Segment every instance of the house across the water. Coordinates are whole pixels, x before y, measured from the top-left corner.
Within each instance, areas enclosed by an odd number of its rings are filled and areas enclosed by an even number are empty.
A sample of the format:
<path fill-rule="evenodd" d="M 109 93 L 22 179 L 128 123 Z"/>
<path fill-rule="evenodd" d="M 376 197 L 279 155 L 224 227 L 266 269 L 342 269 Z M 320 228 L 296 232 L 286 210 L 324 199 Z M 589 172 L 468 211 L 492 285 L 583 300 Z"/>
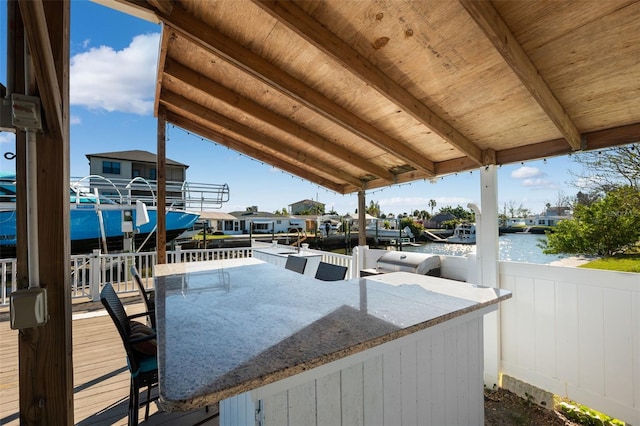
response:
<path fill-rule="evenodd" d="M 560 221 L 570 219 L 572 218 L 572 212 L 570 207 L 547 207 L 544 213 L 540 215 L 530 216 L 526 218 L 526 226 L 556 226 Z"/>
<path fill-rule="evenodd" d="M 201 218 L 205 221 L 210 232 L 215 233 L 221 233 L 227 235 L 285 233 L 301 231 L 305 231 L 307 227 L 304 219 L 267 212 L 260 212 L 256 206 L 252 206 L 243 211 L 236 211 L 228 213 L 216 212 L 206 212 L 201 214 Z"/>

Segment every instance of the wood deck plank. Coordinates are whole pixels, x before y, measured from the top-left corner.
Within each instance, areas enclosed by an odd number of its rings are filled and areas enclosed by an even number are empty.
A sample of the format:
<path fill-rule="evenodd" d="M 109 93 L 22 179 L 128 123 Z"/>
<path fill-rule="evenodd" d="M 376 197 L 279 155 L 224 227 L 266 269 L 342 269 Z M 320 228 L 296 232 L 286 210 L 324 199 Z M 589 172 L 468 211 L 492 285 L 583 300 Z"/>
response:
<path fill-rule="evenodd" d="M 129 374 L 126 364 L 125 352 L 114 324 L 98 302 L 82 304 L 74 304 L 73 325 L 74 409 L 74 423 L 79 426 L 114 425 L 126 425 L 129 387 Z M 11 330 L 7 311 L 0 313 L 0 384 L 0 425 L 19 425 L 18 331 Z M 168 413 L 160 412 L 155 404 L 151 404 L 149 421 L 144 423 L 144 409 L 140 409 L 139 418 L 141 423 L 151 425 L 191 425 L 200 421 L 210 415 L 201 410 L 187 413 Z M 143 312 L 144 306 L 135 298 L 128 298 L 123 300 L 129 314 Z M 205 423 L 209 425 L 218 425 L 218 418 Z"/>

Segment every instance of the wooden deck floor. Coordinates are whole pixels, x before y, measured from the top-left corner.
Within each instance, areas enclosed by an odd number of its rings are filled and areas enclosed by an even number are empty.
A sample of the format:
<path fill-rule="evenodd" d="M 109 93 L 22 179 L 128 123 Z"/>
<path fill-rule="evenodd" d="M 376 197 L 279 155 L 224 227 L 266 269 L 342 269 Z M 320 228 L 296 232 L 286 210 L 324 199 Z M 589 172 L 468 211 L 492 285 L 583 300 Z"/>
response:
<path fill-rule="evenodd" d="M 126 425 L 129 387 L 129 374 L 126 364 L 125 353 L 117 331 L 110 318 L 99 303 L 74 304 L 73 325 L 74 409 L 74 425 Z M 8 310 L 4 308 L 0 313 L 0 425 L 19 425 L 18 340 L 18 331 L 10 329 Z M 144 410 L 140 409 L 140 422 L 148 425 L 192 425 L 210 416 L 202 410 L 187 414 L 159 412 L 156 405 L 152 403 L 149 421 L 144 423 Z M 126 305 L 127 312 L 132 313 L 143 311 L 143 304 L 133 297 Z M 207 425 L 218 425 L 218 418 L 203 423 Z"/>

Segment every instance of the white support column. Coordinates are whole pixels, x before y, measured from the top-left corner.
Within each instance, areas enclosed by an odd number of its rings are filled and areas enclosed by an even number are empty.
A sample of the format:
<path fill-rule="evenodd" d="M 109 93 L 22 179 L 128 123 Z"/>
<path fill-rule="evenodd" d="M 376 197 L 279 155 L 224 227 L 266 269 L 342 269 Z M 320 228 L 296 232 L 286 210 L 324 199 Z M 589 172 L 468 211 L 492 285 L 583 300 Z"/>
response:
<path fill-rule="evenodd" d="M 480 220 L 477 224 L 477 246 L 478 284 L 490 287 L 500 287 L 498 271 L 499 251 L 499 245 L 498 238 L 499 234 L 498 209 L 497 167 L 491 165 L 480 168 L 481 182 L 481 206 L 482 210 Z M 499 385 L 500 356 L 500 348 L 499 309 L 484 316 L 484 379 L 485 385 L 491 388 L 495 385 Z"/>

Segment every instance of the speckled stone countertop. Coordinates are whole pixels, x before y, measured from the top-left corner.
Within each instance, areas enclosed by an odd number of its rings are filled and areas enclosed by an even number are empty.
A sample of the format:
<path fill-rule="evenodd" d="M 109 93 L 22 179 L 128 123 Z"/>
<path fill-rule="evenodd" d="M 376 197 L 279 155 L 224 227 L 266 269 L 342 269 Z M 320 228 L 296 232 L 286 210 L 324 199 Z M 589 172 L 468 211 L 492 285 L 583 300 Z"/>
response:
<path fill-rule="evenodd" d="M 254 248 L 253 250 L 267 254 L 272 255 L 283 257 L 285 258 L 291 255 L 303 257 L 320 257 L 321 255 L 317 252 L 303 249 L 299 251 L 295 248 L 287 248 L 279 247 L 275 248 L 271 247 L 265 247 L 263 248 Z"/>
<path fill-rule="evenodd" d="M 204 406 L 347 356 L 507 299 L 511 292 L 490 288 L 483 288 L 460 282 L 401 272 L 345 281 L 325 282 L 252 258 L 176 264 L 156 265 L 156 305 L 159 360 L 160 403 L 166 411 L 182 411 Z"/>

